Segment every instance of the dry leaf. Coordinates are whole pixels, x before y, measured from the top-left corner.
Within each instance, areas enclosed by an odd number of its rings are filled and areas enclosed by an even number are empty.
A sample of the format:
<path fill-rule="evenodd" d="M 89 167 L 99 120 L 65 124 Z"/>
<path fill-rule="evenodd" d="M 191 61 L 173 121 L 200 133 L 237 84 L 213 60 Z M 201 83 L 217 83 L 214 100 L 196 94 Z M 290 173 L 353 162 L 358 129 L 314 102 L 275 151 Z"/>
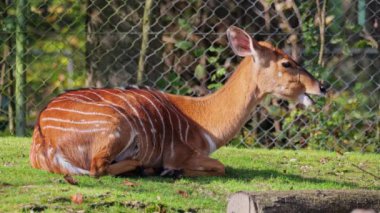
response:
<path fill-rule="evenodd" d="M 189 195 L 186 191 L 180 190 L 178 190 L 177 193 L 178 194 L 185 198 L 188 198 L 189 196 Z"/>
<path fill-rule="evenodd" d="M 321 164 L 325 164 L 328 163 L 329 159 L 327 158 L 323 158 L 325 157 L 321 158 L 320 157 L 320 162 Z"/>
<path fill-rule="evenodd" d="M 65 175 L 64 178 L 64 180 L 68 183 L 72 185 L 78 185 L 78 182 L 70 175 Z"/>
<path fill-rule="evenodd" d="M 71 201 L 77 204 L 81 204 L 83 201 L 83 195 L 81 193 L 77 193 L 77 194 L 71 196 Z"/>
<path fill-rule="evenodd" d="M 300 167 L 300 170 L 304 173 L 306 173 L 310 171 L 311 169 L 312 171 L 312 167 L 308 165 L 304 165 Z"/>
<path fill-rule="evenodd" d="M 138 186 L 138 184 L 136 183 L 131 182 L 127 180 L 124 180 L 123 184 L 127 186 L 134 187 L 134 186 Z"/>

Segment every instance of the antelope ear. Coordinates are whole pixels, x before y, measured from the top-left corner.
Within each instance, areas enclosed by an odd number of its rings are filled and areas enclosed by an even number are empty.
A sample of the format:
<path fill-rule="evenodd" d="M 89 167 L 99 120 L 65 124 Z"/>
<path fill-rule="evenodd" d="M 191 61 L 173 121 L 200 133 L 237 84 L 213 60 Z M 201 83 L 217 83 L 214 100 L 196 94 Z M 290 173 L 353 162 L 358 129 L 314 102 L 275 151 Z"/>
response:
<path fill-rule="evenodd" d="M 243 57 L 248 56 L 250 55 L 254 57 L 255 61 L 259 60 L 259 56 L 258 52 L 260 48 L 260 47 L 256 40 L 252 39 L 248 34 L 248 33 L 238 27 L 232 26 L 228 28 L 227 33 L 229 44 L 233 50 L 235 54 Z"/>

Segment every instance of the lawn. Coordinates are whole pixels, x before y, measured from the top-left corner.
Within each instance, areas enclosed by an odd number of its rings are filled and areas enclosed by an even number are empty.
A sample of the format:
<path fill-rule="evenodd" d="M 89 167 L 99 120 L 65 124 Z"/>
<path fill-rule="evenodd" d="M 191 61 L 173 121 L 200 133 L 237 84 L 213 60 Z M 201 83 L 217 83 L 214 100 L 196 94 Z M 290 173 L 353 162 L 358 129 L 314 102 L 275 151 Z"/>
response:
<path fill-rule="evenodd" d="M 218 159 L 226 165 L 226 176 L 220 177 L 185 178 L 174 180 L 170 178 L 154 177 L 102 177 L 97 179 L 86 176 L 73 176 L 78 181 L 78 185 L 71 185 L 65 182 L 62 175 L 52 174 L 31 168 L 28 161 L 30 138 L 19 138 L 7 137 L 0 139 L 0 212 L 43 210 L 47 212 L 129 212 L 142 211 L 151 212 L 158 211 L 177 212 L 186 211 L 209 212 L 224 212 L 227 202 L 227 197 L 232 193 L 243 190 L 252 191 L 285 190 L 334 189 L 369 189 L 380 190 L 380 180 L 369 174 L 360 170 L 352 165 L 353 164 L 375 175 L 380 175 L 380 155 L 375 154 L 346 153 L 342 155 L 330 152 L 303 150 L 299 151 L 252 149 L 241 149 L 229 147 L 224 147 L 213 154 L 214 158 Z M 83 196 L 83 202 L 77 199 L 80 204 L 73 203 L 71 197 L 79 192 Z"/>

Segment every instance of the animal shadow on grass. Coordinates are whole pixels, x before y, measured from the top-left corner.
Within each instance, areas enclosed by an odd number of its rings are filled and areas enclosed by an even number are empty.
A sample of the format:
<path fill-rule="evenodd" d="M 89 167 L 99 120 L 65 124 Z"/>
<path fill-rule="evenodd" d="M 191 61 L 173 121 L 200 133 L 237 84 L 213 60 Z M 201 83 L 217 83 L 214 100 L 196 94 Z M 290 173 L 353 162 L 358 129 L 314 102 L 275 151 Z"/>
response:
<path fill-rule="evenodd" d="M 235 180 L 248 183 L 255 179 L 266 180 L 273 178 L 278 178 L 282 180 L 287 181 L 289 185 L 296 184 L 302 182 L 306 182 L 312 184 L 321 184 L 338 185 L 342 187 L 353 188 L 364 188 L 354 183 L 342 181 L 326 180 L 321 178 L 309 177 L 303 177 L 299 175 L 283 173 L 275 170 L 259 170 L 239 168 L 226 167 L 226 176 L 210 177 L 190 177 L 192 178 L 183 177 L 195 183 L 202 184 L 207 184 L 211 182 L 218 181 L 224 182 L 230 180 Z M 177 179 L 172 178 L 168 177 L 162 177 L 158 175 L 150 176 L 143 176 L 136 174 L 126 175 L 116 177 L 118 178 L 126 179 L 131 178 L 140 178 L 145 179 L 145 181 L 151 182 L 170 183 L 174 183 Z M 380 187 L 376 187 L 377 191 Z"/>
<path fill-rule="evenodd" d="M 312 184 L 329 184 L 340 185 L 341 187 L 356 188 L 360 187 L 357 184 L 343 181 L 326 180 L 321 178 L 309 177 L 303 177 L 299 175 L 283 173 L 275 170 L 262 170 L 246 169 L 240 168 L 226 167 L 226 175 L 219 177 L 203 177 L 193 178 L 194 181 L 202 184 L 202 183 L 206 184 L 212 181 L 218 180 L 222 181 L 227 180 L 236 180 L 248 183 L 255 179 L 268 180 L 272 178 L 278 178 L 282 180 L 285 180 L 289 182 L 289 184 L 293 183 L 296 184 L 302 182 L 306 182 Z M 375 187 L 379 189 L 380 187 Z"/>
<path fill-rule="evenodd" d="M 356 188 L 360 187 L 357 184 L 343 181 L 339 181 L 337 176 L 337 180 L 327 180 L 322 178 L 308 177 L 304 177 L 300 175 L 285 173 L 274 170 L 260 170 L 248 169 L 228 167 L 226 169 L 226 174 L 225 179 L 233 179 L 246 182 L 249 182 L 256 178 L 259 179 L 264 179 L 264 180 L 272 178 L 278 178 L 283 180 L 287 180 L 290 184 L 292 182 L 294 183 L 307 182 L 311 184 L 335 184 L 343 187 Z"/>
<path fill-rule="evenodd" d="M 327 180 L 322 178 L 308 177 L 304 177 L 300 175 L 294 174 L 285 173 L 275 170 L 266 169 L 264 170 L 259 170 L 244 168 L 236 168 L 227 166 L 225 176 L 213 177 L 174 177 L 161 177 L 159 174 L 151 176 L 142 175 L 139 171 L 134 172 L 118 176 L 115 178 L 126 179 L 131 178 L 133 179 L 138 178 L 138 179 L 142 178 L 149 182 L 173 183 L 180 179 L 184 178 L 190 180 L 195 183 L 202 184 L 207 184 L 214 181 L 226 182 L 230 180 L 235 180 L 248 183 L 255 179 L 264 180 L 264 181 L 273 178 L 277 178 L 284 181 L 289 183 L 289 185 L 300 183 L 319 184 L 338 185 L 342 187 L 349 188 L 374 188 L 372 187 L 367 187 L 359 186 L 358 184 L 344 181 L 336 180 Z M 379 191 L 380 187 L 375 187 Z"/>

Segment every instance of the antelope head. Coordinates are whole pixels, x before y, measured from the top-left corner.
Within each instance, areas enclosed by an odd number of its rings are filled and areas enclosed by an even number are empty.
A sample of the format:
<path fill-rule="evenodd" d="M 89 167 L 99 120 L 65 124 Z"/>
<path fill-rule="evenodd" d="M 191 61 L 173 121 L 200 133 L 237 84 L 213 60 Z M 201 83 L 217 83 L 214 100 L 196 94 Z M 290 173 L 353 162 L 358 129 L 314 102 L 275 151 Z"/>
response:
<path fill-rule="evenodd" d="M 227 34 L 230 45 L 235 53 L 236 54 L 243 57 L 252 57 L 254 61 L 254 66 L 252 66 L 252 71 L 256 77 L 256 83 L 261 93 L 266 94 L 272 94 L 278 97 L 293 101 L 296 101 L 306 106 L 312 105 L 313 101 L 308 94 L 319 95 L 324 95 L 326 92 L 326 88 L 305 69 L 283 51 L 274 47 L 269 42 L 257 41 L 249 36 L 245 31 L 236 27 L 232 26 L 227 30 Z"/>

